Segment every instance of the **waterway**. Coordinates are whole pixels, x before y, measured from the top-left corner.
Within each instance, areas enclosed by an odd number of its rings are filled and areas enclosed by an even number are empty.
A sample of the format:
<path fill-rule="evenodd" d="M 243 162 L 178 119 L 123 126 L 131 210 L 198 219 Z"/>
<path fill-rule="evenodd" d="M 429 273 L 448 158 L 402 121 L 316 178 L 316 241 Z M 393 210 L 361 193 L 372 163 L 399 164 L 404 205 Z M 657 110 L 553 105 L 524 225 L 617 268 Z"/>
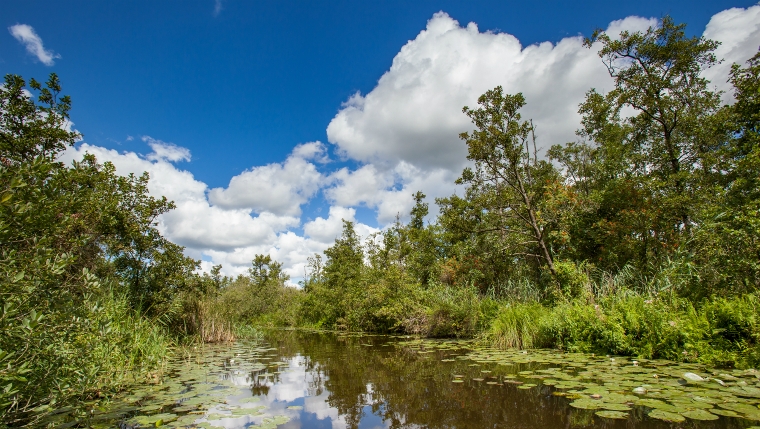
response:
<path fill-rule="evenodd" d="M 710 369 L 697 365 L 562 352 L 553 350 L 504 351 L 484 347 L 471 340 L 421 340 L 413 338 L 289 330 L 268 332 L 262 341 L 206 346 L 175 358 L 161 382 L 138 386 L 106 407 L 94 409 L 90 418 L 69 422 L 61 415 L 55 426 L 121 427 L 318 429 L 327 428 L 673 428 L 749 428 L 760 424 L 760 373 L 753 370 Z"/>

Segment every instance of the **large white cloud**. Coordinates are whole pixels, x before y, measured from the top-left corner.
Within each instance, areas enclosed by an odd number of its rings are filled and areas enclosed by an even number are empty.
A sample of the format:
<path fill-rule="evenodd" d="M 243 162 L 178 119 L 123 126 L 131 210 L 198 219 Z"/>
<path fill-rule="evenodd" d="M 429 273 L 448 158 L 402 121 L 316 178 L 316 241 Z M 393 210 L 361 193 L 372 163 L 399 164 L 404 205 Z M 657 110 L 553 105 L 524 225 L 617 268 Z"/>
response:
<path fill-rule="evenodd" d="M 383 75 L 374 89 L 366 95 L 354 94 L 327 127 L 328 139 L 349 157 L 366 162 L 390 162 L 405 161 L 420 167 L 460 168 L 466 156 L 466 147 L 458 137 L 459 133 L 471 129 L 470 121 L 462 112 L 463 105 L 476 106 L 478 97 L 487 90 L 501 84 L 508 93 L 524 92 L 528 103 L 524 111 L 525 117 L 534 119 L 539 130 L 541 143 L 546 146 L 571 140 L 578 123 L 577 105 L 589 87 L 611 85 L 611 80 L 596 54 L 582 45 L 582 37 L 567 38 L 554 45 L 548 42 L 524 48 L 514 36 L 504 33 L 480 32 L 474 22 L 463 27 L 445 13 L 437 13 L 418 36 L 404 46 L 394 59 L 390 70 Z M 616 24 L 621 28 L 640 28 L 641 18 L 630 18 Z"/>
<path fill-rule="evenodd" d="M 297 146 L 283 163 L 276 163 L 255 167 L 232 178 L 227 189 L 215 188 L 209 192 L 209 199 L 213 204 L 225 208 L 244 208 L 251 209 L 258 213 L 269 212 L 281 215 L 299 216 L 301 212 L 300 206 L 309 200 L 316 192 L 322 183 L 322 175 L 310 160 L 315 159 L 321 162 L 325 155 L 324 145 L 318 142 L 314 142 Z"/>

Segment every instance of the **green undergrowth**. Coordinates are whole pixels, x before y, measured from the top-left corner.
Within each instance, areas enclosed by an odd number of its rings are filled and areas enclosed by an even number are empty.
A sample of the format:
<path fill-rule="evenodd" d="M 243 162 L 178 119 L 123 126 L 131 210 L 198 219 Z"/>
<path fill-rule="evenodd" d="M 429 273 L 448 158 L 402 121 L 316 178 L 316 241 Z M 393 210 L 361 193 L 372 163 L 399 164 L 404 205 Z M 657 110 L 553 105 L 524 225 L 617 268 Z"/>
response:
<path fill-rule="evenodd" d="M 696 362 L 722 367 L 755 367 L 760 363 L 759 326 L 760 300 L 756 295 L 727 298 L 709 298 L 695 304 L 687 299 L 669 296 L 648 298 L 638 294 L 623 291 L 594 301 L 578 300 L 563 302 L 552 307 L 534 303 L 513 303 L 502 306 L 484 336 L 495 345 L 504 348 L 555 348 L 572 351 Z"/>
<path fill-rule="evenodd" d="M 65 407 L 82 408 L 86 402 L 106 399 L 136 382 L 159 379 L 164 371 L 166 363 L 177 343 L 174 336 L 170 335 L 160 318 L 148 318 L 132 310 L 126 297 L 111 290 L 105 290 L 97 296 L 92 296 L 84 308 L 80 308 L 80 318 L 66 321 L 65 314 L 50 312 L 35 322 L 30 322 L 22 331 L 5 330 L 6 340 L 15 342 L 16 348 L 8 347 L 2 356 L 4 368 L 0 376 L 4 389 L 0 390 L 0 400 L 4 407 L 3 421 L 9 425 L 30 424 Z"/>

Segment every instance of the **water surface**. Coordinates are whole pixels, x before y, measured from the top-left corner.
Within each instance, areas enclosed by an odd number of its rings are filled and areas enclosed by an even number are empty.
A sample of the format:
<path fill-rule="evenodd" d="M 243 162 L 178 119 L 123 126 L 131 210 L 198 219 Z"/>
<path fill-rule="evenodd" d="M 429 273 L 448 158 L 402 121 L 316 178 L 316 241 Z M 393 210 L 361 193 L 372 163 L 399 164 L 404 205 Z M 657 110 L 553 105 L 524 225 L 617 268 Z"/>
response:
<path fill-rule="evenodd" d="M 625 358 L 542 350 L 506 351 L 480 347 L 472 341 L 440 340 L 416 340 L 412 338 L 299 331 L 276 331 L 268 333 L 263 341 L 204 347 L 191 355 L 176 358 L 162 384 L 143 386 L 115 401 L 111 407 L 99 410 L 85 423 L 96 427 L 194 427 L 310 429 L 325 428 L 653 428 L 679 427 L 710 428 L 746 428 L 760 424 L 760 374 L 753 370 L 711 370 L 698 365 L 682 365 L 664 361 L 635 361 Z"/>

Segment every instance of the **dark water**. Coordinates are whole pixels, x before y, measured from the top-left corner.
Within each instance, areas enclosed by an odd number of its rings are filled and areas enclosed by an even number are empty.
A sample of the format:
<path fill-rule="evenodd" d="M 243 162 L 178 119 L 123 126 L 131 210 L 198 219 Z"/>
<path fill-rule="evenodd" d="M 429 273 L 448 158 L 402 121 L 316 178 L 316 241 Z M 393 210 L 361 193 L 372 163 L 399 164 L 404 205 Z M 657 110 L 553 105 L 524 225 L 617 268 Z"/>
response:
<path fill-rule="evenodd" d="M 299 331 L 276 331 L 268 333 L 262 343 L 207 347 L 193 356 L 178 359 L 162 385 L 139 388 L 108 409 L 99 410 L 88 424 L 97 427 L 129 427 L 155 425 L 150 416 L 166 416 L 157 423 L 163 427 L 290 428 L 600 428 L 748 428 L 760 421 L 758 374 L 744 371 L 714 371 L 696 366 L 679 366 L 665 362 L 633 362 L 626 359 L 541 351 L 503 353 L 478 347 L 475 343 L 451 341 L 417 341 L 401 337 L 345 335 Z M 575 400 L 591 401 L 592 406 L 614 397 L 625 414 L 623 419 L 603 418 L 596 414 L 602 409 L 582 409 L 569 405 Z M 632 404 L 638 398 L 647 399 L 680 422 L 669 422 L 649 417 L 654 408 Z M 707 380 L 690 384 L 677 376 L 688 370 L 703 375 Z M 647 394 L 631 395 L 635 385 L 647 385 Z M 715 420 L 696 420 L 682 417 L 680 413 Z M 720 384 L 708 377 L 722 377 Z M 562 383 L 578 383 L 573 389 Z M 711 413 L 735 414 L 738 418 Z"/>

